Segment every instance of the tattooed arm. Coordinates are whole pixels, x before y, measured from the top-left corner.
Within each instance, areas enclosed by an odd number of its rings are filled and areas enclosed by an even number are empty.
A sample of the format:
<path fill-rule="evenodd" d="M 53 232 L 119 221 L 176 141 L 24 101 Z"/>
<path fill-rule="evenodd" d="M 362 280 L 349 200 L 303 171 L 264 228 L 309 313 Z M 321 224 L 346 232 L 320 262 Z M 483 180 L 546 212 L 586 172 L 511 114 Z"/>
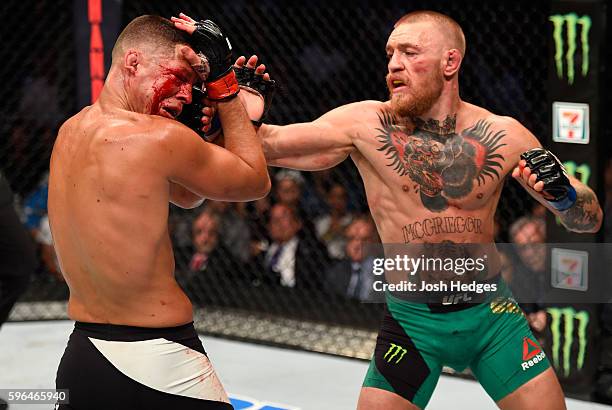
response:
<path fill-rule="evenodd" d="M 570 177 L 570 181 L 575 190 L 577 195 L 576 202 L 573 206 L 566 211 L 562 212 L 556 212 L 564 226 L 568 229 L 575 232 L 598 232 L 601 226 L 603 217 L 603 213 L 596 196 L 591 189 L 573 177 Z"/>
<path fill-rule="evenodd" d="M 521 140 L 526 143 L 521 149 L 532 150 L 524 153 L 538 158 L 522 157 L 511 175 L 520 182 L 529 194 L 558 216 L 563 225 L 570 231 L 582 233 L 595 233 L 600 229 L 603 218 L 603 213 L 596 196 L 590 188 L 572 176 L 567 176 L 560 161 L 548 151 L 543 150 L 533 135 L 529 131 L 524 130 L 528 135 Z M 527 161 L 533 164 L 531 169 Z M 545 186 L 543 179 L 547 181 Z M 555 194 L 559 198 L 554 198 Z"/>
<path fill-rule="evenodd" d="M 530 194 L 535 199 L 559 217 L 562 224 L 570 231 L 581 233 L 593 233 L 598 232 L 601 226 L 603 218 L 603 212 L 599 204 L 597 197 L 591 189 L 575 178 L 570 176 L 569 180 L 576 193 L 576 201 L 569 209 L 562 211 L 555 209 L 550 202 L 545 199 L 541 192 L 542 188 L 537 185 L 535 190 L 528 182 L 523 181 L 521 177 L 516 177 Z"/>
<path fill-rule="evenodd" d="M 364 114 L 369 102 L 360 102 L 339 107 L 329 112 L 312 122 L 279 126 L 263 124 L 257 133 L 262 139 L 266 158 L 271 165 L 304 170 L 317 170 L 326 169 L 334 166 L 346 159 L 355 148 L 351 136 L 354 126 Z"/>

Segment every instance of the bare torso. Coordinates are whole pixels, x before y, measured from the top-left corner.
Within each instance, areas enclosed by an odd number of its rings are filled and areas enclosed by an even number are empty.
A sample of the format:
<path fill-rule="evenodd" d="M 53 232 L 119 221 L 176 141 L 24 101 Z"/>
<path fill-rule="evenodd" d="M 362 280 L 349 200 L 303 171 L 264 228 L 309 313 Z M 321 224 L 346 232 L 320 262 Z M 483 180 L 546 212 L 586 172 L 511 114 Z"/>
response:
<path fill-rule="evenodd" d="M 68 312 L 72 319 L 80 321 L 154 327 L 163 327 L 183 324 L 192 321 L 192 305 L 174 279 L 174 260 L 167 225 L 171 184 L 160 171 L 157 162 L 148 155 L 147 145 L 155 138 L 154 128 L 166 119 L 120 110 L 105 114 L 95 105 L 85 109 L 65 123 L 60 130 L 51 159 L 49 190 L 49 217 L 60 265 L 70 289 Z"/>
<path fill-rule="evenodd" d="M 537 140 L 510 118 L 496 116 L 483 109 L 463 102 L 457 115 L 455 129 L 439 129 L 444 124 L 400 124 L 387 103 L 365 100 L 351 109 L 357 116 L 349 132 L 356 150 L 352 150 L 351 156 L 362 177 L 370 210 L 383 243 L 438 243 L 446 241 L 457 243 L 492 243 L 494 239 L 494 217 L 505 177 L 515 167 L 521 153 L 537 144 Z M 490 260 L 491 275 L 499 270 L 495 262 Z"/>

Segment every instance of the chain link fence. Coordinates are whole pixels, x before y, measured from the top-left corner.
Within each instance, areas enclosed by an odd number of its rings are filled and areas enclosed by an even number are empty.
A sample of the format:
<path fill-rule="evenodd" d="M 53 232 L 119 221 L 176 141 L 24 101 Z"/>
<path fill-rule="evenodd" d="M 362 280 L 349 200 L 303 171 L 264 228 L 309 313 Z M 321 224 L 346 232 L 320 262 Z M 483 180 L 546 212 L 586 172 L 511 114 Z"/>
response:
<path fill-rule="evenodd" d="M 29 2 L 9 1 L 0 3 L 0 13 L 4 18 L 0 30 L 4 45 L 1 52 L 0 78 L 3 85 L 0 89 L 0 98 L 3 102 L 0 106 L 0 169 L 16 196 L 16 207 L 33 237 L 40 237 L 40 220 L 46 215 L 46 178 L 52 146 L 59 127 L 63 121 L 76 112 L 76 97 L 75 36 L 71 0 L 61 0 L 56 2 L 44 1 Z M 50 255 L 48 246 L 43 251 L 43 245 L 39 243 L 40 266 L 33 277 L 27 293 L 22 297 L 20 306 L 13 311 L 14 318 L 26 320 L 61 317 L 65 315 L 65 302 L 69 293 L 64 282 L 49 272 L 42 260 Z"/>
<path fill-rule="evenodd" d="M 197 328 L 208 333 L 360 358 L 370 358 L 383 307 L 339 294 L 329 283 L 329 273 L 337 258 L 346 258 L 345 230 L 353 217 L 369 213 L 359 173 L 349 160 L 330 171 L 300 174 L 273 169 L 273 194 L 263 200 L 247 204 L 206 203 L 202 208 L 188 211 L 172 207 L 169 224 L 175 250 L 177 279 L 194 303 Z M 549 131 L 545 90 L 547 70 L 547 2 L 517 1 L 513 3 L 470 1 L 358 1 L 349 3 L 332 0 L 300 2 L 262 0 L 210 2 L 146 0 L 123 0 L 123 24 L 144 13 L 168 17 L 181 11 L 198 18 L 211 18 L 218 22 L 232 40 L 235 55 L 258 54 L 280 87 L 268 122 L 284 124 L 311 120 L 334 108 L 353 101 L 387 99 L 385 43 L 395 21 L 409 10 L 430 9 L 450 15 L 463 27 L 467 40 L 467 53 L 461 73 L 461 97 L 470 102 L 518 119 L 543 141 Z M 51 147 L 59 124 L 79 109 L 76 105 L 75 46 L 75 35 L 71 0 L 30 4 L 10 0 L 0 5 L 1 15 L 14 16 L 2 26 L 6 54 L 0 69 L 3 102 L 2 143 L 0 147 L 1 167 L 17 196 L 25 220 L 44 209 L 45 181 Z M 297 269 L 309 278 L 293 286 L 271 277 L 264 271 L 271 258 L 275 223 L 270 223 L 271 209 L 278 202 L 296 205 L 303 251 Z M 65 317 L 65 301 L 68 293 L 60 275 L 53 274 L 52 262 L 44 262 L 12 316 L 13 321 Z M 532 213 L 533 203 L 514 182 L 506 182 L 496 217 L 499 241 L 507 242 L 510 225 L 519 217 Z M 29 227 L 35 236 L 41 233 L 35 217 Z M 25 28 L 22 23 L 26 19 L 37 23 Z"/>

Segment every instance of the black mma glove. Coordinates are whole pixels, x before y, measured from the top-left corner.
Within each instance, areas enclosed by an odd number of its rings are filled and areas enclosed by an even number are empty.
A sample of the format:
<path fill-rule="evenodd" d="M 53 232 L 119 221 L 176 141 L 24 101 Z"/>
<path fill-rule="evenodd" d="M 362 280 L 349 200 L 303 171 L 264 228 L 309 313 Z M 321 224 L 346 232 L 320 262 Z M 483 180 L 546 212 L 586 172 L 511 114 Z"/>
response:
<path fill-rule="evenodd" d="M 221 128 L 219 117 L 216 115 L 212 118 L 211 127 L 206 133 L 202 129 L 203 125 L 202 120 L 203 115 L 202 110 L 205 106 L 203 100 L 206 96 L 199 86 L 194 85 L 192 88 L 192 103 L 188 105 L 184 105 L 182 111 L 177 120 L 184 124 L 193 130 L 204 139 L 209 142 L 212 142 L 219 135 Z"/>
<path fill-rule="evenodd" d="M 224 35 L 218 25 L 210 20 L 196 22 L 196 30 L 191 34 L 190 44 L 196 53 L 202 60 L 204 73 L 208 75 L 205 81 L 206 93 L 209 99 L 217 101 L 229 99 L 235 97 L 239 91 L 239 88 L 233 68 L 231 46 L 229 39 Z"/>
<path fill-rule="evenodd" d="M 526 160 L 526 167 L 530 168 L 531 172 L 537 176 L 537 181 L 542 181 L 544 184 L 543 192 L 548 203 L 558 211 L 565 211 L 574 205 L 576 201 L 576 191 L 571 185 L 564 167 L 557 157 L 549 151 L 542 148 L 534 148 L 521 154 L 521 159 Z"/>
<path fill-rule="evenodd" d="M 211 120 L 211 128 L 206 132 L 201 130 L 203 125 L 201 120 L 203 115 L 202 110 L 204 106 L 202 99 L 207 95 L 198 87 L 194 85 L 192 93 L 192 104 L 184 106 L 181 114 L 178 118 L 178 120 L 197 132 L 201 137 L 210 142 L 214 140 L 219 134 L 221 130 L 221 124 L 218 115 L 215 113 Z M 251 91 L 261 95 L 264 99 L 264 109 L 262 115 L 259 119 L 251 119 L 254 125 L 260 126 L 265 119 L 271 105 L 276 89 L 276 84 L 274 80 L 264 80 L 262 75 L 255 75 L 255 69 L 244 66 L 239 68 L 234 66 L 234 68 L 239 85 L 247 88 Z"/>
<path fill-rule="evenodd" d="M 241 87 L 245 87 L 263 97 L 264 101 L 264 109 L 260 119 L 250 119 L 256 126 L 260 126 L 265 119 L 271 105 L 276 89 L 276 84 L 274 80 L 265 80 L 262 75 L 257 75 L 254 68 L 250 68 L 246 66 L 240 67 L 236 67 L 234 68 L 238 82 Z"/>

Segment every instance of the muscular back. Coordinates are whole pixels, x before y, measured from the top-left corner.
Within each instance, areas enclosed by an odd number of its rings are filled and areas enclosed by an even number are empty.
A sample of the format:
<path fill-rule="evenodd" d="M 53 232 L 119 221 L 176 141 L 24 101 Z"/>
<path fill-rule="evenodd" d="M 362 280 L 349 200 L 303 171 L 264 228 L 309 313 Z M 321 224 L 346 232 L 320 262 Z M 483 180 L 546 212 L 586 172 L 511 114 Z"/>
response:
<path fill-rule="evenodd" d="M 73 319 L 84 321 L 157 327 L 181 324 L 191 321 L 191 305 L 173 278 L 174 262 L 167 227 L 169 192 L 170 184 L 151 149 L 159 135 L 155 132 L 167 119 L 122 111 L 103 115 L 96 106 L 84 110 L 64 124 L 60 131 L 52 153 L 49 188 L 49 213 L 52 231 L 61 267 L 70 288 L 69 314 Z"/>

